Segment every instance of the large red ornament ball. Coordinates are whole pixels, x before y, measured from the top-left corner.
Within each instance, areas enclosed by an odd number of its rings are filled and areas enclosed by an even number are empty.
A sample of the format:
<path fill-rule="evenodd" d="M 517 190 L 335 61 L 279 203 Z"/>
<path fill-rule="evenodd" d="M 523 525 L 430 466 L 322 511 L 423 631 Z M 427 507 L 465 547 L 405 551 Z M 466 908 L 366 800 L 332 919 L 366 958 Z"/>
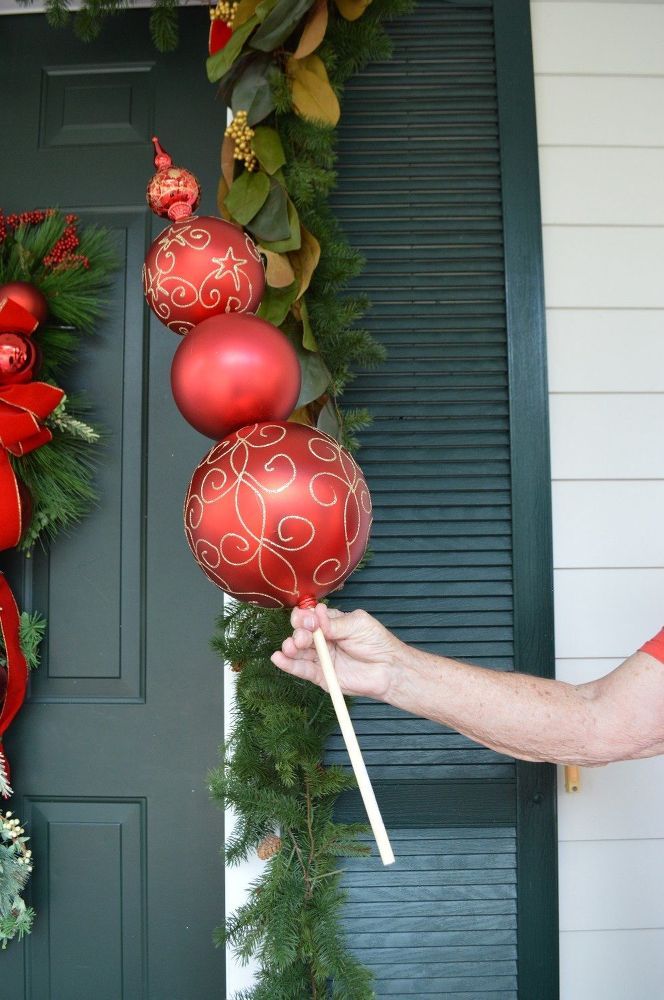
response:
<path fill-rule="evenodd" d="M 143 270 L 143 284 L 146 301 L 159 320 L 176 333 L 185 334 L 208 317 L 231 312 L 254 312 L 258 307 L 265 288 L 265 274 L 262 259 L 252 239 L 239 228 L 221 219 L 207 216 L 189 216 L 171 225 L 160 234 L 148 250 Z"/>
<path fill-rule="evenodd" d="M 318 600 L 340 587 L 357 565 L 365 552 L 371 524 L 371 497 L 363 474 L 347 450 L 319 430 L 295 423 L 267 422 L 243 427 L 212 447 L 195 471 L 184 503 L 185 533 L 194 557 L 211 580 L 232 597 L 267 607 L 294 606 L 308 600 Z"/>
<path fill-rule="evenodd" d="M 20 384 L 30 382 L 38 365 L 40 358 L 38 349 L 32 340 L 22 334 L 10 332 L 2 332 L 0 336 L 0 385 Z"/>
<path fill-rule="evenodd" d="M 42 292 L 35 286 L 28 282 L 16 281 L 0 285 L 0 301 L 7 297 L 25 309 L 42 325 L 48 317 L 48 303 Z"/>
<path fill-rule="evenodd" d="M 175 401 L 184 418 L 203 434 L 218 440 L 243 426 L 257 421 L 284 420 L 292 413 L 299 395 L 301 382 L 301 369 L 295 349 L 281 331 L 271 324 L 250 314 L 230 313 L 205 320 L 191 331 L 180 343 L 175 353 L 171 370 L 171 384 Z"/>

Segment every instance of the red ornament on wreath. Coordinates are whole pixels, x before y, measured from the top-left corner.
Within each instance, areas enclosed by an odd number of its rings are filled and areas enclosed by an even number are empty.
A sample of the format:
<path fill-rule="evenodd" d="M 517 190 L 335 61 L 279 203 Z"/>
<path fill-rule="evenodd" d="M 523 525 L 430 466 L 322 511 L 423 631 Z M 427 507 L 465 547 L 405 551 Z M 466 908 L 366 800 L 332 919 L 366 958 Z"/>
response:
<path fill-rule="evenodd" d="M 340 587 L 356 567 L 366 550 L 371 522 L 371 498 L 364 476 L 349 452 L 336 441 L 316 429 L 296 423 L 273 422 L 248 425 L 230 435 L 209 451 L 194 472 L 184 505 L 185 533 L 195 559 L 211 581 L 233 597 L 266 607 L 293 606 L 321 598 Z"/>
<path fill-rule="evenodd" d="M 32 381 L 40 359 L 39 350 L 35 344 L 30 338 L 19 333 L 9 332 L 0 332 L 0 386 L 16 384 L 23 384 Z"/>
<path fill-rule="evenodd" d="M 252 239 L 239 228 L 219 218 L 191 215 L 192 207 L 196 203 L 187 184 L 179 187 L 177 182 L 168 194 L 148 186 L 148 203 L 157 214 L 166 214 L 175 221 L 157 237 L 148 251 L 143 270 L 143 286 L 147 303 L 160 321 L 176 333 L 185 334 L 204 320 L 216 315 L 233 312 L 254 312 L 258 307 L 265 288 L 265 273 L 262 258 Z M 158 151 L 155 163 L 163 165 L 151 184 L 156 181 L 164 170 L 164 158 L 170 159 L 154 139 Z"/>
<path fill-rule="evenodd" d="M 28 282 L 16 281 L 0 285 L 0 301 L 8 299 L 25 309 L 40 325 L 44 323 L 48 316 L 48 303 L 42 292 L 34 285 Z"/>
<path fill-rule="evenodd" d="M 256 421 L 285 420 L 294 410 L 300 392 L 301 370 L 295 349 L 280 330 L 264 320 L 249 314 L 231 313 L 210 318 L 198 325 L 181 341 L 174 355 L 171 371 L 171 382 L 174 399 L 184 418 L 201 433 L 218 440 L 239 428 Z"/>

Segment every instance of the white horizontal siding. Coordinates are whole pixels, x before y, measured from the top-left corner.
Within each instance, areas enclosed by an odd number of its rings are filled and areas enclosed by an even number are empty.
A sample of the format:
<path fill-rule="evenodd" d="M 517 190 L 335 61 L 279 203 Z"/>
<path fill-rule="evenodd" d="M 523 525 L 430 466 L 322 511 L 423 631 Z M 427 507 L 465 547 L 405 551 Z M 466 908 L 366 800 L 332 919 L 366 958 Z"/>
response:
<path fill-rule="evenodd" d="M 659 0 L 655 0 L 655 6 L 641 3 L 602 3 L 599 10 L 597 4 L 572 0 L 568 3 L 552 2 L 539 2 L 531 5 L 535 69 L 536 74 L 552 73 L 563 74 L 664 74 L 664 48 L 661 43 L 664 32 L 664 7 Z"/>
<path fill-rule="evenodd" d="M 664 839 L 664 797 L 658 792 L 664 785 L 664 757 L 617 763 L 606 767 L 583 769 L 581 776 L 581 792 L 573 794 L 565 794 L 563 768 L 560 769 L 559 784 L 560 795 L 558 820 L 560 841 L 604 841 L 623 840 L 634 842 L 644 839 Z M 618 801 L 620 808 L 615 808 Z"/>
<path fill-rule="evenodd" d="M 664 225 L 664 149 L 655 148 L 546 146 L 540 150 L 540 170 L 542 221 L 546 225 L 590 225 L 641 226 Z"/>
<path fill-rule="evenodd" d="M 660 113 L 664 103 L 664 77 L 644 76 L 541 75 L 536 78 L 538 137 L 541 145 L 608 146 L 626 146 L 647 147 L 664 145 L 664 116 Z"/>
<path fill-rule="evenodd" d="M 624 394 L 551 394 L 550 399 L 552 471 L 553 479 L 664 479 L 664 394 Z M 653 534 L 661 528 L 661 523 L 652 525 Z"/>
<path fill-rule="evenodd" d="M 625 930 L 573 932 L 561 934 L 561 999 L 577 997 L 583 1000 L 658 1000 L 662 995 L 662 984 L 664 980 L 664 929 L 631 931 Z"/>
<path fill-rule="evenodd" d="M 617 227 L 545 226 L 543 231 L 546 302 L 548 307 L 571 308 L 664 308 L 664 227 Z"/>
<path fill-rule="evenodd" d="M 549 309 L 547 316 L 547 328 L 549 383 L 550 391 L 560 393 L 664 392 L 664 310 L 612 309 Z"/>
<path fill-rule="evenodd" d="M 564 842 L 559 845 L 560 857 L 560 925 L 562 931 L 575 931 L 656 928 L 664 928 L 664 839 L 639 840 L 589 841 Z"/>
<path fill-rule="evenodd" d="M 613 569 L 594 568 L 584 569 L 554 569 L 556 623 L 555 627 L 557 656 L 561 658 L 583 659 L 588 658 L 626 658 L 664 625 L 664 567 L 657 568 Z"/>
<path fill-rule="evenodd" d="M 580 684 L 608 673 L 664 623 L 664 162 L 664 4 L 542 2 L 531 4 L 540 162 L 550 390 L 557 674 L 563 680 Z M 579 794 L 564 793 L 562 769 L 559 778 L 561 1000 L 653 1000 L 664 992 L 664 799 L 658 793 L 664 779 L 664 757 L 583 770 Z"/>
<path fill-rule="evenodd" d="M 559 568 L 605 567 L 609 568 L 630 567 L 664 566 L 664 480 L 646 481 L 611 481 L 605 482 L 563 481 L 553 483 L 554 563 Z M 659 521 L 663 522 L 662 530 L 654 533 L 651 526 Z"/>

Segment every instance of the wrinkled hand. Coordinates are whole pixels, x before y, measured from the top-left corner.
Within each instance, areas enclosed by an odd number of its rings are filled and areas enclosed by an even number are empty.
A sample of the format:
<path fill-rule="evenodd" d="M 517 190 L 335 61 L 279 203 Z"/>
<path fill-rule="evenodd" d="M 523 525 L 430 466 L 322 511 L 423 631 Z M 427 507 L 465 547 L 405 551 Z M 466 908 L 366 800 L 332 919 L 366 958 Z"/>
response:
<path fill-rule="evenodd" d="M 365 696 L 385 701 L 395 677 L 403 644 L 373 617 L 361 610 L 346 614 L 320 604 L 314 609 L 294 609 L 291 616 L 294 633 L 283 642 L 281 651 L 275 652 L 270 659 L 277 667 L 293 675 L 310 681 L 327 690 L 322 669 L 314 646 L 313 631 L 320 626 L 327 641 L 334 666 L 340 685 L 345 694 Z"/>

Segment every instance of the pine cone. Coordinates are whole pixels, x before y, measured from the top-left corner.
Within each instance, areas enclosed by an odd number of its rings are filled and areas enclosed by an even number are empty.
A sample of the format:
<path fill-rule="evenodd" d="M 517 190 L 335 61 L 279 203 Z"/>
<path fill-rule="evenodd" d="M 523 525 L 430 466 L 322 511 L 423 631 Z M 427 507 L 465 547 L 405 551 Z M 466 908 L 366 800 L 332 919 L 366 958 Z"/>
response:
<path fill-rule="evenodd" d="M 282 844 L 281 838 L 276 835 L 272 834 L 266 836 L 260 843 L 257 848 L 257 853 L 259 858 L 264 861 L 269 859 L 278 853 Z"/>

